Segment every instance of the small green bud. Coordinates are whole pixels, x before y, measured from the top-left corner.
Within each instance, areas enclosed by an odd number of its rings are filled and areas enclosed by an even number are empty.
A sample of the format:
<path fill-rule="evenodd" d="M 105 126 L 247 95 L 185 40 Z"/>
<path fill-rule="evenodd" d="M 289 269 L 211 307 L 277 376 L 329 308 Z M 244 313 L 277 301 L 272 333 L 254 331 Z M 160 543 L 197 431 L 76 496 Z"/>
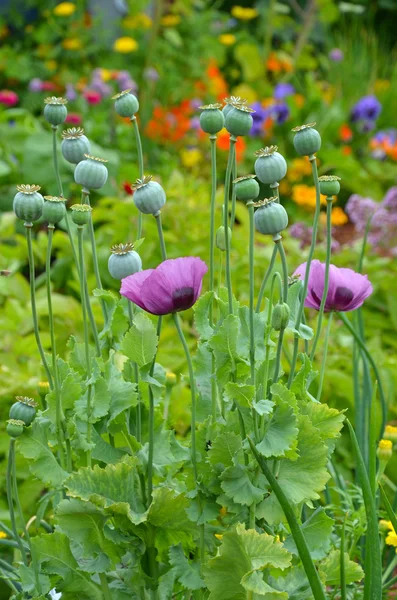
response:
<path fill-rule="evenodd" d="M 71 128 L 62 132 L 62 136 L 63 140 L 61 144 L 61 151 L 65 160 L 72 164 L 77 164 L 83 160 L 84 160 L 86 154 L 90 155 L 91 147 L 90 142 L 84 134 L 84 130 L 81 128 Z"/>
<path fill-rule="evenodd" d="M 44 100 L 45 105 L 44 112 L 44 117 L 51 125 L 55 127 L 63 123 L 67 116 L 67 110 L 66 105 L 68 101 L 64 98 L 58 97 L 52 96 L 54 97 L 49 97 Z"/>
<path fill-rule="evenodd" d="M 47 393 L 49 393 L 50 390 L 49 383 L 48 381 L 40 381 L 38 384 L 38 394 L 43 398 L 45 397 Z"/>
<path fill-rule="evenodd" d="M 166 375 L 166 385 L 170 387 L 174 386 L 177 382 L 177 378 L 174 372 L 167 372 Z"/>
<path fill-rule="evenodd" d="M 224 114 L 220 109 L 222 104 L 211 104 L 209 105 L 201 106 L 200 108 L 202 112 L 200 116 L 200 125 L 202 130 L 207 133 L 214 135 L 223 129 L 224 125 Z"/>
<path fill-rule="evenodd" d="M 392 425 L 386 425 L 385 430 L 383 435 L 383 439 L 388 440 L 395 444 L 397 443 L 397 427 Z"/>
<path fill-rule="evenodd" d="M 142 179 L 138 179 L 133 187 L 134 191 L 133 200 L 138 210 L 145 214 L 151 214 L 156 216 L 164 205 L 166 201 L 166 195 L 164 190 L 160 184 L 152 180 L 152 176 L 146 176 Z"/>
<path fill-rule="evenodd" d="M 260 189 L 259 184 L 256 180 L 254 175 L 246 175 L 238 178 L 233 181 L 233 183 L 235 186 L 236 197 L 242 201 L 247 201 L 256 199 L 259 193 Z"/>
<path fill-rule="evenodd" d="M 74 172 L 74 178 L 76 183 L 79 184 L 88 189 L 99 189 L 105 185 L 108 177 L 108 171 L 106 166 L 107 160 L 96 157 L 86 154 L 85 159 L 78 163 Z"/>
<path fill-rule="evenodd" d="M 28 223 L 38 220 L 42 216 L 44 201 L 43 197 L 39 192 L 41 186 L 35 185 L 22 185 L 16 185 L 18 192 L 15 196 L 13 202 L 13 209 L 17 217 Z"/>
<path fill-rule="evenodd" d="M 253 205 L 258 208 L 254 216 L 255 226 L 258 231 L 266 235 L 272 235 L 274 236 L 278 234 L 288 226 L 288 215 L 284 207 L 278 203 L 278 198 L 274 197 L 273 198 L 261 200 Z"/>
<path fill-rule="evenodd" d="M 250 131 L 253 125 L 253 119 L 251 113 L 255 111 L 244 104 L 233 104 L 231 110 L 227 114 L 225 121 L 225 126 L 227 130 L 231 135 L 236 136 L 243 136 L 247 135 Z"/>
<path fill-rule="evenodd" d="M 314 154 L 320 150 L 321 146 L 321 137 L 318 131 L 314 127 L 315 123 L 311 123 L 305 125 L 299 126 L 292 129 L 292 131 L 296 134 L 293 141 L 294 146 L 297 153 L 302 156 L 310 156 Z"/>
<path fill-rule="evenodd" d="M 88 224 L 90 220 L 91 216 L 92 208 L 87 204 L 76 204 L 71 206 L 72 216 L 72 220 L 76 225 L 81 226 Z"/>
<path fill-rule="evenodd" d="M 7 433 L 11 438 L 15 438 L 20 437 L 23 433 L 24 426 L 24 422 L 20 420 L 14 419 L 9 419 L 7 422 L 6 429 Z"/>
<path fill-rule="evenodd" d="M 51 224 L 56 224 L 60 222 L 65 216 L 66 212 L 66 207 L 65 205 L 66 199 L 62 197 L 50 196 L 44 196 L 43 216 L 44 220 Z"/>
<path fill-rule="evenodd" d="M 142 261 L 138 253 L 134 249 L 134 245 L 131 243 L 121 243 L 111 247 L 111 255 L 108 262 L 108 269 L 111 276 L 116 279 L 121 280 L 142 270 Z"/>
<path fill-rule="evenodd" d="M 135 95 L 131 94 L 131 89 L 127 89 L 119 93 L 112 97 L 113 100 L 115 100 L 115 109 L 118 115 L 122 117 L 127 117 L 132 119 L 136 113 L 139 109 L 139 102 Z"/>
<path fill-rule="evenodd" d="M 16 402 L 11 406 L 9 414 L 10 419 L 19 420 L 23 422 L 28 427 L 33 421 L 35 417 L 36 413 L 36 409 L 39 405 L 31 398 L 27 397 L 17 396 L 16 398 L 17 402 Z"/>
<path fill-rule="evenodd" d="M 387 462 L 391 459 L 393 450 L 393 445 L 391 440 L 383 439 L 382 438 L 379 442 L 377 450 L 377 457 L 378 457 L 380 461 Z"/>
<path fill-rule="evenodd" d="M 328 197 L 331 197 L 338 194 L 340 190 L 340 177 L 334 176 L 319 176 L 320 192 L 321 194 Z"/>
<path fill-rule="evenodd" d="M 285 177 L 287 170 L 287 164 L 283 156 L 277 152 L 278 148 L 277 146 L 269 146 L 256 151 L 255 154 L 258 157 L 255 163 L 255 173 L 261 183 L 271 185 L 279 181 Z"/>
<path fill-rule="evenodd" d="M 223 252 L 226 250 L 225 230 L 224 226 L 220 226 L 217 231 L 216 234 L 216 247 Z M 228 226 L 228 236 L 229 244 L 232 238 L 232 231 Z"/>
<path fill-rule="evenodd" d="M 274 330 L 278 331 L 283 330 L 288 326 L 290 314 L 290 310 L 289 306 L 284 302 L 276 304 L 273 310 L 272 315 L 272 326 Z"/>

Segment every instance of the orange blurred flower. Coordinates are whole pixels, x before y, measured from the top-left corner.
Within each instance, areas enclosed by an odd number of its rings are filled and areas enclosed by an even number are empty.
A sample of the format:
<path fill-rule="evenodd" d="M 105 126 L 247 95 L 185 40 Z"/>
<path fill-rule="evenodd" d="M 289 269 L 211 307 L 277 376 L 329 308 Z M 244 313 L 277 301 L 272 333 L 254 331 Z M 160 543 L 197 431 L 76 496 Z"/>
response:
<path fill-rule="evenodd" d="M 220 150 L 225 151 L 229 151 L 230 143 L 230 135 L 224 127 L 218 135 L 217 140 L 217 146 Z M 246 144 L 242 136 L 237 137 L 237 141 L 235 146 L 236 156 L 237 161 L 242 160 L 246 148 Z"/>
<path fill-rule="evenodd" d="M 266 66 L 267 70 L 275 73 L 288 72 L 292 72 L 293 68 L 292 62 L 290 58 L 284 55 L 282 56 L 277 55 L 275 52 L 271 52 L 266 62 Z"/>
<path fill-rule="evenodd" d="M 342 124 L 339 130 L 339 135 L 340 139 L 344 142 L 349 142 L 352 140 L 353 136 L 353 132 L 349 125 L 347 124 Z"/>
<path fill-rule="evenodd" d="M 292 199 L 295 203 L 304 208 L 309 209 L 315 208 L 316 204 L 316 191 L 314 186 L 310 186 L 303 184 L 298 184 L 293 187 L 292 194 Z M 321 203 L 324 204 L 326 203 L 325 198 L 321 197 Z"/>
<path fill-rule="evenodd" d="M 352 154 L 352 150 L 351 146 L 344 146 L 342 149 L 342 154 L 346 156 L 348 156 Z"/>

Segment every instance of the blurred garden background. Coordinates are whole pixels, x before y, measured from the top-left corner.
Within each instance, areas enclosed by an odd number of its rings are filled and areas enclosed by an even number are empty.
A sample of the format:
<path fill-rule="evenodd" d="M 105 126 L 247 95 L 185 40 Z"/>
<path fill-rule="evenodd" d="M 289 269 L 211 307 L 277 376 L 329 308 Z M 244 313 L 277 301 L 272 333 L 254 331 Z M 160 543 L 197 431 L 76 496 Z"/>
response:
<path fill-rule="evenodd" d="M 315 199 L 309 162 L 293 153 L 291 127 L 315 121 L 324 141 L 319 156 L 319 173 L 341 176 L 341 192 L 333 210 L 333 263 L 357 268 L 369 216 L 370 222 L 363 272 L 368 273 L 375 290 L 363 309 L 365 336 L 384 378 L 391 399 L 397 383 L 397 105 L 396 19 L 397 0 L 338 1 L 334 0 L 266 0 L 250 1 L 184 0 L 78 0 L 69 3 L 52 0 L 4 0 L 0 1 L 0 341 L 0 416 L 3 423 L 15 395 L 37 396 L 41 373 L 30 313 L 27 254 L 22 224 L 17 222 L 11 207 L 17 183 L 39 184 L 46 195 L 56 195 L 57 187 L 53 170 L 51 129 L 41 116 L 46 96 L 64 96 L 68 101 L 67 127 L 83 127 L 92 142 L 92 154 L 108 159 L 110 176 L 107 185 L 91 198 L 104 287 L 118 292 L 118 284 L 106 271 L 110 245 L 135 239 L 137 211 L 132 201 L 132 184 L 139 175 L 131 122 L 116 115 L 110 96 L 129 88 L 140 100 L 139 118 L 147 173 L 155 175 L 167 191 L 167 204 L 163 212 L 163 222 L 170 258 L 190 254 L 208 258 L 210 178 L 208 137 L 199 129 L 199 107 L 232 95 L 244 97 L 255 111 L 252 133 L 237 142 L 238 175 L 253 172 L 254 151 L 275 143 L 287 160 L 288 172 L 280 187 L 280 197 L 290 216 L 290 226 L 285 238 L 291 274 L 304 257 L 310 238 Z M 66 234 L 60 228 L 55 231 L 53 273 L 55 319 L 60 354 L 66 354 L 69 336 L 83 330 L 78 306 L 78 280 Z M 329 405 L 353 409 L 351 336 L 335 321 L 323 394 Z M 248 216 L 244 206 L 238 206 L 232 253 L 233 279 L 243 301 L 248 300 Z M 50 347 L 44 280 L 46 225 L 38 223 L 34 229 L 38 306 L 44 345 Z M 174 343 L 172 326 L 165 327 L 159 361 L 178 375 L 184 368 L 184 356 Z M 143 268 L 155 267 L 161 259 L 153 220 L 144 219 Z M 169 412 L 178 433 L 184 433 L 188 420 L 189 391 L 183 384 Z M 256 253 L 257 291 L 274 248 L 258 235 Z M 61 175 L 69 205 L 78 200 L 71 165 L 60 157 Z M 218 136 L 219 203 L 229 143 L 226 131 Z M 41 484 L 27 477 L 19 492 L 25 503 L 33 502 L 41 492 Z M 325 222 L 323 218 L 315 258 L 325 257 Z M 341 442 L 337 448 L 348 469 L 350 458 Z M 0 436 L 0 456 L 3 461 L 8 436 Z M 6 518 L 6 502 L 1 498 L 0 518 Z M 95 285 L 94 272 L 89 264 L 91 290 Z M 390 418 L 397 418 L 397 405 L 390 407 Z M 270 189 L 262 189 L 261 198 L 273 195 Z M 95 313 L 101 321 L 99 304 Z M 220 207 L 216 218 L 221 225 Z M 3 485 L 4 462 L 0 476 Z"/>

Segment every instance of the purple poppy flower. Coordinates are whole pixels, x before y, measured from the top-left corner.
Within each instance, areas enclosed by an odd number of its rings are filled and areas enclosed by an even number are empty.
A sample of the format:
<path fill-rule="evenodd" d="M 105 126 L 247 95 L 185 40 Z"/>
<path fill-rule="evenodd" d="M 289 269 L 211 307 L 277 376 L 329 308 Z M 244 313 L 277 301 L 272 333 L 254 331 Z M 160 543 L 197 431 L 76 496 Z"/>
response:
<path fill-rule="evenodd" d="M 144 70 L 144 77 L 150 81 L 155 81 L 159 80 L 160 76 L 157 70 L 153 67 L 149 67 Z"/>
<path fill-rule="evenodd" d="M 268 108 L 264 108 L 260 102 L 256 102 L 251 104 L 251 108 L 255 111 L 252 115 L 253 121 L 253 125 L 249 134 L 252 136 L 261 136 L 264 132 L 264 124 L 270 113 Z"/>
<path fill-rule="evenodd" d="M 31 79 L 28 86 L 30 91 L 34 92 L 38 92 L 42 91 L 42 80 L 38 78 L 34 78 L 32 79 Z"/>
<path fill-rule="evenodd" d="M 372 95 L 368 95 L 361 98 L 354 106 L 351 112 L 351 119 L 353 122 L 362 120 L 367 121 L 372 121 L 376 120 L 379 115 L 381 111 L 382 107 L 380 103 L 376 97 Z"/>
<path fill-rule="evenodd" d="M 160 316 L 189 309 L 195 304 L 201 292 L 203 277 L 208 269 L 206 264 L 198 257 L 183 257 L 175 259 L 166 260 L 155 269 L 150 269 L 139 272 L 123 279 L 121 286 L 120 293 L 149 313 Z"/>
<path fill-rule="evenodd" d="M 353 310 L 360 307 L 368 296 L 372 293 L 373 289 L 366 275 L 362 275 L 348 268 L 339 268 L 331 264 L 329 274 L 329 288 L 325 305 L 325 312 L 329 312 L 333 310 L 344 312 Z M 324 289 L 325 269 L 325 264 L 317 260 L 313 260 L 311 264 L 310 270 L 308 290 L 305 302 L 305 306 L 319 310 Z M 304 263 L 296 269 L 294 275 L 300 275 L 303 280 L 305 276 L 307 263 Z"/>
<path fill-rule="evenodd" d="M 395 210 L 397 209 L 397 186 L 392 186 L 387 192 L 385 196 L 382 201 L 382 204 L 384 208 Z"/>
<path fill-rule="evenodd" d="M 280 83 L 275 86 L 274 93 L 273 95 L 275 99 L 280 100 L 286 97 L 295 93 L 295 89 L 293 85 L 289 83 Z"/>
<path fill-rule="evenodd" d="M 66 88 L 65 96 L 68 101 L 73 101 L 77 98 L 77 94 L 73 85 L 74 84 L 68 84 L 67 83 Z"/>
<path fill-rule="evenodd" d="M 200 130 L 200 118 L 196 116 L 190 120 L 190 125 L 191 129 L 196 130 Z"/>
<path fill-rule="evenodd" d="M 331 61 L 338 63 L 343 61 L 344 57 L 344 54 L 342 50 L 338 48 L 332 48 L 328 55 Z"/>
<path fill-rule="evenodd" d="M 348 215 L 352 223 L 354 223 L 356 230 L 360 232 L 364 232 L 369 218 L 373 216 L 379 208 L 379 204 L 370 198 L 365 198 L 357 194 L 350 195 L 350 197 L 345 207 L 345 211 Z"/>
<path fill-rule="evenodd" d="M 282 124 L 289 118 L 290 114 L 290 110 L 288 106 L 285 102 L 279 102 L 272 106 L 272 115 L 274 119 L 277 123 L 281 125 Z"/>

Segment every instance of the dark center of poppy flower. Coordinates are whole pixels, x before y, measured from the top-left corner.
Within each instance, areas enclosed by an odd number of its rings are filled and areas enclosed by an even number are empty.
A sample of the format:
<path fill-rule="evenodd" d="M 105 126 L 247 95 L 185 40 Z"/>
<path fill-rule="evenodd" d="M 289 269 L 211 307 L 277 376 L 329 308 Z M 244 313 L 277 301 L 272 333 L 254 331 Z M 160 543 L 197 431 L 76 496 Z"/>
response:
<path fill-rule="evenodd" d="M 336 289 L 332 304 L 328 299 L 326 303 L 326 309 L 328 310 L 344 311 L 350 303 L 354 297 L 354 293 L 348 288 L 342 286 L 338 286 Z M 312 294 L 314 298 L 320 307 L 321 302 L 321 298 L 318 297 L 316 293 L 312 290 Z"/>
<path fill-rule="evenodd" d="M 174 291 L 172 295 L 174 310 L 176 312 L 188 309 L 194 304 L 194 287 L 182 287 Z"/>

